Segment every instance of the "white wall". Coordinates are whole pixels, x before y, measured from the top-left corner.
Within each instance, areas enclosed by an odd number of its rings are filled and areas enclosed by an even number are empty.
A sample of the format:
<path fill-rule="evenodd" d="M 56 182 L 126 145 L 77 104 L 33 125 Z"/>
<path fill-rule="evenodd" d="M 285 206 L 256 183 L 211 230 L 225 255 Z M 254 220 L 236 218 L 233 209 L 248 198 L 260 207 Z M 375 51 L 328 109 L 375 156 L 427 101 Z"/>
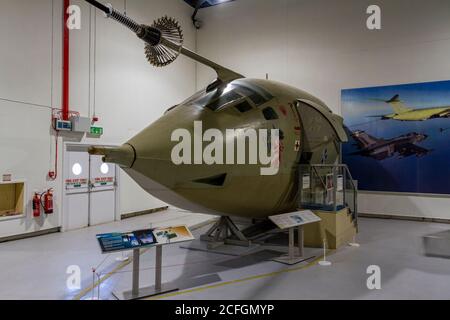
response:
<path fill-rule="evenodd" d="M 62 154 L 60 147 L 59 178 L 54 182 L 48 182 L 46 177 L 54 159 L 54 139 L 50 125 L 51 107 L 61 108 L 62 14 L 62 0 L 0 0 L 0 174 L 11 173 L 14 179 L 27 179 L 27 217 L 23 219 L 0 220 L 0 238 L 61 226 Z M 104 144 L 121 144 L 162 115 L 167 108 L 179 102 L 195 90 L 195 64 L 187 59 L 181 58 L 172 65 L 164 69 L 155 69 L 147 63 L 142 42 L 124 28 L 91 9 L 83 0 L 72 0 L 72 4 L 80 5 L 82 12 L 82 30 L 71 31 L 70 94 L 71 110 L 80 112 L 82 116 L 93 116 L 94 112 L 100 117 L 100 126 L 104 127 L 105 133 L 101 139 L 85 139 L 80 142 Z M 193 48 L 195 40 L 195 32 L 190 21 L 191 8 L 180 0 L 127 0 L 127 13 L 140 21 L 148 23 L 166 14 L 179 19 L 184 30 L 186 44 Z M 147 194 L 125 175 L 121 174 L 120 212 L 125 213 L 155 208 L 165 205 Z M 31 201 L 33 190 L 43 190 L 52 186 L 55 190 L 55 215 L 37 221 L 31 217 Z M 124 8 L 124 0 L 109 0 L 121 12 Z M 59 139 L 60 146 L 65 139 Z"/>
<path fill-rule="evenodd" d="M 250 77 L 264 78 L 267 72 L 271 79 L 290 84 L 310 92 L 323 100 L 337 113 L 341 113 L 340 96 L 341 89 L 382 85 L 446 80 L 450 79 L 450 2 L 439 0 L 377 0 L 282 0 L 272 1 L 250 0 L 240 0 L 202 10 L 199 16 L 204 22 L 204 27 L 198 33 L 198 47 L 200 53 Z M 360 194 L 360 212 L 450 219 L 450 198 L 445 198 L 372 194 Z M 373 3 L 381 6 L 383 29 L 379 31 L 369 31 L 366 27 L 366 8 Z M 202 87 L 215 76 L 205 68 L 198 68 L 198 86 Z"/>

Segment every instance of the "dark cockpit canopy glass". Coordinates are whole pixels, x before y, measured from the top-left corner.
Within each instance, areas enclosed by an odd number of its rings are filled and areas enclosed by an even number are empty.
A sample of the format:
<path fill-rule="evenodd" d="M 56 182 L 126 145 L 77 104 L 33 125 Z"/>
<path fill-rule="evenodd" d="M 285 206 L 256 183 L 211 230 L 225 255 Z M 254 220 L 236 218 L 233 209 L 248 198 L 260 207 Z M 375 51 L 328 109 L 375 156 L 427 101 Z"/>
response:
<path fill-rule="evenodd" d="M 219 87 L 212 91 L 199 93 L 190 98 L 185 104 L 189 105 L 193 105 L 201 107 L 205 107 L 213 111 L 217 111 L 225 108 L 229 106 L 241 106 L 238 110 L 242 112 L 248 112 L 249 101 L 253 103 L 256 108 L 273 99 L 272 95 L 264 89 L 248 82 L 249 81 L 237 80 L 225 86 Z"/>

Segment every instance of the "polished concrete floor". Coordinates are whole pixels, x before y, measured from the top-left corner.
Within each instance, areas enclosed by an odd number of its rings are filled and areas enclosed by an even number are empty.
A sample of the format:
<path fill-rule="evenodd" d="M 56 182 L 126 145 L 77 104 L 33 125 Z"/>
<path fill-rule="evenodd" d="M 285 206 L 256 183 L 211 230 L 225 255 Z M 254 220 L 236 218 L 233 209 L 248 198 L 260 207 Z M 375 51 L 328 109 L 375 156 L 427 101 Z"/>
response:
<path fill-rule="evenodd" d="M 349 247 L 330 253 L 329 259 L 333 264 L 328 268 L 316 264 L 320 258 L 316 251 L 311 251 L 316 257 L 301 264 L 289 267 L 272 261 L 279 253 L 273 249 L 263 248 L 243 257 L 235 257 L 183 249 L 176 245 L 164 248 L 163 271 L 163 281 L 173 283 L 181 290 L 152 299 L 207 299 L 226 300 L 261 299 L 450 299 L 450 260 L 423 256 L 422 236 L 450 229 L 450 225 L 392 220 L 360 219 L 359 248 Z M 120 255 L 102 256 L 95 239 L 97 233 L 129 230 L 142 227 L 174 224 L 187 224 L 194 227 L 196 237 L 207 229 L 198 225 L 210 221 L 211 217 L 172 210 L 106 225 L 71 232 L 0 244 L 0 263 L 3 271 L 0 275 L 0 299 L 87 299 L 93 296 L 97 297 L 100 288 L 100 299 L 115 299 L 113 294 L 129 290 L 131 285 L 131 263 L 115 261 Z M 141 255 L 141 287 L 152 285 L 154 281 L 154 249 L 150 249 Z M 66 285 L 67 277 L 66 270 L 69 265 L 79 265 L 82 271 L 82 290 L 69 290 Z M 381 269 L 381 290 L 369 290 L 367 286 L 367 268 L 374 265 Z M 92 291 L 92 274 L 90 269 L 98 265 L 98 272 L 102 283 Z"/>
<path fill-rule="evenodd" d="M 80 290 L 69 290 L 66 284 L 69 276 L 66 272 L 70 266 L 77 266 L 81 269 L 82 289 L 92 284 L 92 267 L 97 268 L 100 273 L 119 264 L 115 259 L 123 254 L 102 255 L 95 234 L 114 232 L 125 232 L 150 227 L 177 225 L 183 225 L 194 226 L 206 222 L 211 221 L 212 217 L 206 215 L 189 213 L 178 209 L 168 209 L 170 210 L 149 215 L 98 226 L 63 233 L 59 233 L 33 238 L 4 243 L 0 243 L 0 295 L 0 300 L 11 299 L 49 299 L 53 300 L 72 299 Z"/>

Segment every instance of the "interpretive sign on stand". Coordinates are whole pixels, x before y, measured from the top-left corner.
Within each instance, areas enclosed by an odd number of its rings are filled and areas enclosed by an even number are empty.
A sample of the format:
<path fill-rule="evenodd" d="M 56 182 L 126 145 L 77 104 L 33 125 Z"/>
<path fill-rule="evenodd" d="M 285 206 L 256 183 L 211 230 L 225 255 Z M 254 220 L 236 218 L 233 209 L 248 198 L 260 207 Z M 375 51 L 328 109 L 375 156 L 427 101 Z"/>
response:
<path fill-rule="evenodd" d="M 179 243 L 193 240 L 195 239 L 189 229 L 185 226 L 177 226 L 175 227 L 167 227 L 135 231 L 124 233 L 110 233 L 97 235 L 97 239 L 104 254 L 143 248 L 151 246 Z"/>
<path fill-rule="evenodd" d="M 162 250 L 163 246 L 191 241 L 195 239 L 191 232 L 187 226 L 181 225 L 182 226 L 156 228 L 123 233 L 110 233 L 97 235 L 97 239 L 100 245 L 103 254 L 132 250 L 133 252 L 133 270 L 132 277 L 133 281 L 132 290 L 121 294 L 112 293 L 119 299 L 130 300 L 153 296 L 175 291 L 179 290 L 169 284 L 162 284 Z M 140 257 L 140 250 L 144 248 L 151 248 L 156 247 L 155 278 L 155 286 L 147 288 L 139 289 Z"/>
<path fill-rule="evenodd" d="M 304 225 L 311 223 L 318 222 L 322 220 L 310 210 L 304 210 L 306 211 L 301 211 L 284 214 L 269 217 L 270 220 L 277 225 L 277 227 L 283 230 Z"/>
<path fill-rule="evenodd" d="M 299 263 L 308 259 L 308 257 L 304 257 L 304 232 L 303 227 L 304 225 L 321 221 L 321 219 L 310 210 L 304 210 L 306 211 L 301 211 L 278 215 L 269 217 L 269 218 L 279 229 L 284 230 L 289 230 L 289 251 L 288 255 L 277 258 L 272 260 L 285 264 L 292 265 Z M 297 229 L 298 235 L 298 248 L 296 251 L 295 242 L 295 229 Z"/>

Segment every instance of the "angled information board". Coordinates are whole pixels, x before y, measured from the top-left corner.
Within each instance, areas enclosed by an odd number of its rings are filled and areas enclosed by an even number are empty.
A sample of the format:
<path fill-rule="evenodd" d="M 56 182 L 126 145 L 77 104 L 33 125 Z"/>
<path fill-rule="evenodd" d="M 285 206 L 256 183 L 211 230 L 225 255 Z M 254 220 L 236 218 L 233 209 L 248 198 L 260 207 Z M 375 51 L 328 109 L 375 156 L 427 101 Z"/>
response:
<path fill-rule="evenodd" d="M 195 239 L 190 230 L 185 226 L 177 226 L 173 227 L 167 227 L 157 228 L 153 230 L 154 235 L 156 239 L 158 245 L 178 243 L 194 240 Z"/>
<path fill-rule="evenodd" d="M 178 290 L 174 285 L 162 283 L 162 252 L 164 246 L 174 244 L 190 241 L 195 239 L 188 227 L 183 225 L 168 227 L 161 227 L 124 233 L 114 233 L 100 234 L 96 236 L 103 254 L 109 254 L 122 251 L 133 251 L 132 291 L 120 293 L 112 293 L 119 299 L 130 300 L 153 296 Z M 156 250 L 155 255 L 155 285 L 147 288 L 139 288 L 140 258 L 142 248 L 152 248 L 153 246 Z"/>
<path fill-rule="evenodd" d="M 123 233 L 114 233 L 100 234 L 96 236 L 103 254 L 110 253 L 131 250 L 145 248 L 145 247 L 179 243 L 194 240 L 194 237 L 187 226 L 181 225 L 183 226 L 168 227 L 149 229 Z"/>
<path fill-rule="evenodd" d="M 273 223 L 277 225 L 277 227 L 283 230 L 287 229 L 301 226 L 312 223 L 321 221 L 321 219 L 310 210 L 304 210 L 306 211 L 301 211 L 284 214 L 273 216 L 268 217 Z"/>

